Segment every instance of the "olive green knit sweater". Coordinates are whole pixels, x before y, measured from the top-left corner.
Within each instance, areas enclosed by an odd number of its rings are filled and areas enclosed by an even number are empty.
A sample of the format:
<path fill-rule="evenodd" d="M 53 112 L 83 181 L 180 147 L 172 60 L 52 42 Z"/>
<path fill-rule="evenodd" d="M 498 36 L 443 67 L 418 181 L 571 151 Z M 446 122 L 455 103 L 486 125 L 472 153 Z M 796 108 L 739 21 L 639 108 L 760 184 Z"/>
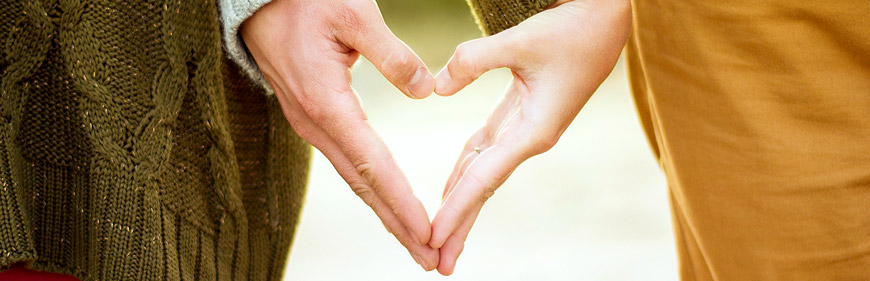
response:
<path fill-rule="evenodd" d="M 478 23 L 486 36 L 497 33 L 514 26 L 526 19 L 544 10 L 549 6 L 553 4 L 557 0 L 467 0 L 473 11 Z"/>
<path fill-rule="evenodd" d="M 248 81 L 223 53 L 217 1 L 161 0 L 150 1 L 84 0 L 0 0 L 0 201 L 0 269 L 16 262 L 29 262 L 31 268 L 73 275 L 84 280 L 279 280 L 283 272 L 306 185 L 310 149 L 288 126 L 273 95 L 269 98 Z"/>
<path fill-rule="evenodd" d="M 16 262 L 27 262 L 31 268 L 72 275 L 83 280 L 279 280 L 287 260 L 307 180 L 310 147 L 291 130 L 274 96 L 265 95 L 235 64 L 226 59 L 222 45 L 218 0 L 204 1 L 174 0 L 0 0 L 0 223 L 0 270 Z M 551 0 L 471 0 L 487 33 L 500 31 L 543 9 Z"/>

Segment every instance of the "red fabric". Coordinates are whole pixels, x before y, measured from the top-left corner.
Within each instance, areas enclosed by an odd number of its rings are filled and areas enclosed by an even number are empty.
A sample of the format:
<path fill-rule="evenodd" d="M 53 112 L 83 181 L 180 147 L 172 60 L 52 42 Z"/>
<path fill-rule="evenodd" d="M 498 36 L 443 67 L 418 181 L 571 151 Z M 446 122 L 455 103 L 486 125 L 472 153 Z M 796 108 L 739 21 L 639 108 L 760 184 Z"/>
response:
<path fill-rule="evenodd" d="M 78 279 L 68 275 L 46 272 L 33 270 L 25 268 L 23 264 L 11 265 L 10 269 L 0 272 L 0 281 L 81 281 Z"/>

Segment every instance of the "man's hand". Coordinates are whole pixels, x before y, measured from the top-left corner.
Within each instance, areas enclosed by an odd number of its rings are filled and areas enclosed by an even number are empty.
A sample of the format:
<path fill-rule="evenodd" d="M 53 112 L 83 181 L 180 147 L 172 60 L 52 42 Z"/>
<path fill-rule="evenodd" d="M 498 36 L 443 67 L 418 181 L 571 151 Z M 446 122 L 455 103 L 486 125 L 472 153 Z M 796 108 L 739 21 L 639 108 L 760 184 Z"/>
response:
<path fill-rule="evenodd" d="M 489 69 L 504 67 L 512 69 L 514 79 L 506 94 L 482 128 L 472 136 L 465 146 L 445 187 L 442 205 L 432 223 L 432 238 L 428 245 L 440 249 L 439 273 L 448 275 L 452 273 L 467 236 L 484 203 L 520 164 L 527 159 L 551 149 L 593 93 L 612 70 L 627 39 L 630 28 L 630 5 L 627 0 L 559 0 L 554 6 L 499 34 L 463 43 L 459 46 L 445 69 L 437 75 L 436 92 L 441 95 L 453 95 Z"/>
<path fill-rule="evenodd" d="M 374 210 L 385 226 L 408 250 L 417 262 L 426 270 L 432 270 L 438 265 L 439 251 L 428 246 L 431 230 L 428 216 L 422 204 L 413 194 L 408 182 L 383 142 L 369 124 L 356 93 L 351 87 L 351 68 L 361 54 L 371 61 L 389 81 L 409 97 L 424 98 L 434 90 L 434 79 L 421 60 L 389 30 L 373 0 L 275 0 L 258 11 L 242 25 L 241 34 L 247 46 L 268 82 L 273 88 L 287 118 L 296 132 L 324 154 L 357 195 Z"/>

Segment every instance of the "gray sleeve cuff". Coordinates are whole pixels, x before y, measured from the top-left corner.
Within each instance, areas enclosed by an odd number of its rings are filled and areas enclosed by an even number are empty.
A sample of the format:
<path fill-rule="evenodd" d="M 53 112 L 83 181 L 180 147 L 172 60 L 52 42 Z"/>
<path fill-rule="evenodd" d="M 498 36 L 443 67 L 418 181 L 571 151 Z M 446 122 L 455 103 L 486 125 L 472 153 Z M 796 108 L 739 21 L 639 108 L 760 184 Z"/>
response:
<path fill-rule="evenodd" d="M 272 89 L 260 71 L 254 59 L 249 52 L 242 39 L 239 33 L 239 29 L 241 24 L 263 6 L 273 0 L 219 0 L 221 11 L 221 20 L 224 26 L 223 33 L 224 41 L 226 45 L 228 56 L 242 68 L 250 78 L 263 87 L 269 95 L 274 93 Z"/>

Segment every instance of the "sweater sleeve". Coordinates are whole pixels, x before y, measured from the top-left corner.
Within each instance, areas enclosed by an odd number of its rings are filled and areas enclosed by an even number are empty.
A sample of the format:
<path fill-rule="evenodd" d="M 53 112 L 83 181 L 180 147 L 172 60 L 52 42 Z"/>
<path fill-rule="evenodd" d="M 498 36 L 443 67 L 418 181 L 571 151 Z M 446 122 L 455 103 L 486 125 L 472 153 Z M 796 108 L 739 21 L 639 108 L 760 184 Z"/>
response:
<path fill-rule="evenodd" d="M 526 19 L 544 10 L 556 0 L 468 0 L 469 5 L 472 7 L 476 19 L 481 28 L 486 35 L 492 35 L 514 26 Z"/>
<path fill-rule="evenodd" d="M 244 43 L 239 33 L 240 25 L 262 7 L 273 0 L 220 0 L 219 3 L 221 11 L 221 19 L 223 26 L 223 38 L 226 45 L 226 49 L 229 57 L 241 67 L 249 77 L 263 87 L 268 94 L 272 94 L 273 90 L 264 77 L 258 68 L 256 63 Z"/>

